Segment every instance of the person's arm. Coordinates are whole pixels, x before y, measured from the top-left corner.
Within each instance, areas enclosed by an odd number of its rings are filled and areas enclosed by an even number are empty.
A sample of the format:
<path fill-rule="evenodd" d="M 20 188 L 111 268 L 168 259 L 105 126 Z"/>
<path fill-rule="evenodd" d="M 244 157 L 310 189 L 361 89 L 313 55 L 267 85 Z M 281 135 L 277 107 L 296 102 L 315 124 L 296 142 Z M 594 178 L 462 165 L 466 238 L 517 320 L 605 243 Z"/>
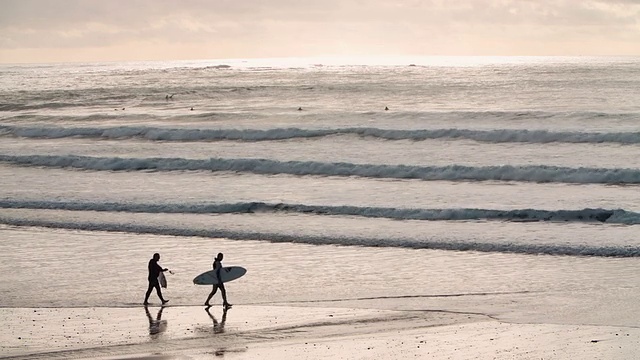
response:
<path fill-rule="evenodd" d="M 164 268 L 164 269 L 158 264 L 156 263 L 157 268 L 159 272 L 163 272 L 168 270 L 168 268 Z"/>

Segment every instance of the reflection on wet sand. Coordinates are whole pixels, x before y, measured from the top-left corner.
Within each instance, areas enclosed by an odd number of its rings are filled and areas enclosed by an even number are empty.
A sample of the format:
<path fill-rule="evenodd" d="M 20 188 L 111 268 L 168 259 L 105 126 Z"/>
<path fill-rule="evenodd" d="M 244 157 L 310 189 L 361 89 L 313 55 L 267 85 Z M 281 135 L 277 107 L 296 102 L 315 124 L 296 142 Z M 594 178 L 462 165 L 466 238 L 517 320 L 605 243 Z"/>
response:
<path fill-rule="evenodd" d="M 211 306 L 205 307 L 206 312 L 212 321 L 213 325 L 212 329 L 214 334 L 223 334 L 225 331 L 225 326 L 227 318 L 227 312 L 229 308 L 223 306 L 223 312 L 222 316 L 221 321 L 218 321 L 214 315 L 210 312 Z M 226 347 L 222 347 L 213 351 L 211 354 L 217 356 L 224 356 L 228 352 L 241 352 L 246 351 L 246 348 L 240 349 L 230 349 Z M 207 332 L 211 330 L 211 328 L 207 330 Z"/>
<path fill-rule="evenodd" d="M 164 307 L 160 307 L 157 314 L 155 320 L 151 315 L 148 306 L 145 306 L 145 310 L 149 323 L 149 334 L 152 338 L 156 338 L 167 329 L 167 321 L 161 319 Z"/>
<path fill-rule="evenodd" d="M 206 307 L 205 310 L 211 319 L 213 323 L 213 332 L 217 334 L 218 333 L 224 333 L 225 329 L 225 325 L 226 321 L 228 308 L 226 307 L 223 308 L 223 314 L 220 322 L 218 322 L 214 315 L 210 313 L 210 307 Z"/>

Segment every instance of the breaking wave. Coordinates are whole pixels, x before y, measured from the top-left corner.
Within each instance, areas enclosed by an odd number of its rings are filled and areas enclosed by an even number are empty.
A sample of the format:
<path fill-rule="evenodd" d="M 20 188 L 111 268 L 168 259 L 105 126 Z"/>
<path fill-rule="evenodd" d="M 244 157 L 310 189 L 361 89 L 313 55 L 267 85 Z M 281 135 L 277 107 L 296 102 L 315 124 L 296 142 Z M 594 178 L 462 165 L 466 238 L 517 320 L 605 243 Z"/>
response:
<path fill-rule="evenodd" d="M 458 165 L 440 166 L 421 166 L 338 163 L 328 163 L 309 161 L 279 161 L 264 159 L 234 159 L 212 158 L 203 160 L 178 158 L 134 158 L 77 156 L 73 155 L 61 156 L 32 155 L 25 156 L 0 155 L 0 161 L 21 166 L 30 166 L 64 168 L 104 171 L 137 171 L 141 170 L 164 171 L 201 171 L 224 172 L 244 172 L 268 175 L 284 174 L 300 176 L 353 176 L 378 178 L 460 181 L 513 181 L 546 183 L 551 182 L 589 184 L 640 184 L 640 169 L 616 168 L 575 168 L 540 165 L 518 166 L 505 165 L 499 166 L 482 166 L 478 167 Z"/>
<path fill-rule="evenodd" d="M 280 128 L 267 130 L 249 129 L 187 129 L 148 127 L 132 127 L 94 128 L 90 127 L 80 128 L 0 126 L 0 135 L 33 138 L 55 138 L 78 137 L 116 139 L 129 138 L 138 138 L 161 141 L 219 141 L 223 140 L 246 141 L 269 141 L 302 138 L 313 138 L 340 135 L 351 135 L 389 140 L 405 140 L 420 141 L 436 139 L 460 139 L 491 143 L 599 143 L 640 144 L 640 132 L 587 133 L 583 132 L 555 132 L 543 130 L 525 130 L 509 129 L 493 130 L 445 129 L 421 130 L 404 130 L 356 127 L 352 128 L 321 129 Z"/>
<path fill-rule="evenodd" d="M 342 216 L 353 216 L 373 218 L 385 218 L 399 220 L 418 220 L 441 221 L 472 220 L 495 220 L 521 222 L 536 221 L 575 222 L 597 222 L 633 225 L 640 224 L 640 213 L 622 210 L 595 209 L 587 208 L 579 210 L 541 210 L 537 209 L 503 210 L 467 208 L 433 209 L 369 207 L 347 206 L 332 206 L 254 202 L 247 202 L 212 204 L 163 203 L 163 204 L 107 202 L 103 203 L 74 201 L 32 201 L 0 200 L 0 208 L 11 209 L 36 209 L 82 211 L 126 212 L 139 213 L 178 213 L 201 214 L 246 213 L 274 213 L 279 212 Z"/>

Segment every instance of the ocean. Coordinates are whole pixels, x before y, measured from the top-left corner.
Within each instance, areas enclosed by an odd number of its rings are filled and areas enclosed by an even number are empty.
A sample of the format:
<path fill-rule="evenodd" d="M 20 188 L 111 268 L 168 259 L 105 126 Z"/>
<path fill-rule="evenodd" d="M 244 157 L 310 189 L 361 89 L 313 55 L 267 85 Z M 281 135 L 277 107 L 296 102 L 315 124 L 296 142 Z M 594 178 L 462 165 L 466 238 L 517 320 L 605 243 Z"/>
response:
<path fill-rule="evenodd" d="M 191 284 L 194 276 L 209 269 L 216 253 L 225 253 L 224 264 L 246 266 L 248 274 L 226 286 L 233 304 L 367 307 L 386 309 L 440 310 L 481 313 L 512 321 L 638 326 L 640 272 L 640 57 L 435 57 L 391 60 L 351 59 L 265 59 L 115 63 L 0 65 L 0 307 L 128 307 L 141 305 L 146 288 L 147 262 L 156 251 L 161 254 L 160 264 L 173 270 L 164 293 L 172 305 L 201 305 L 210 289 Z"/>

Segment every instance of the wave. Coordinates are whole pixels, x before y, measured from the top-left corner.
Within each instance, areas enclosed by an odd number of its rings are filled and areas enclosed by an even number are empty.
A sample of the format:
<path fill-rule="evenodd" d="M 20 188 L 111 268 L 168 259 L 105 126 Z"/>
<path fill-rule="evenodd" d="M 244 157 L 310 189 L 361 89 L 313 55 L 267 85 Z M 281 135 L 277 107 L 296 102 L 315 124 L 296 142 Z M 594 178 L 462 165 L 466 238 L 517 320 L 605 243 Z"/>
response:
<path fill-rule="evenodd" d="M 577 256 L 616 257 L 640 257 L 640 247 L 620 246 L 604 246 L 541 244 L 492 243 L 482 242 L 467 242 L 443 241 L 424 239 L 339 237 L 298 235 L 292 235 L 262 232 L 250 232 L 210 229 L 199 229 L 114 223 L 48 221 L 40 220 L 29 220 L 0 217 L 0 223 L 11 226 L 21 226 L 79 230 L 84 231 L 124 232 L 129 233 L 187 237 L 224 238 L 232 240 L 243 240 L 266 241 L 276 243 L 299 243 L 317 245 L 361 246 L 370 247 L 386 247 L 459 251 L 469 251 L 499 253 L 537 254 Z"/>
<path fill-rule="evenodd" d="M 84 103 L 55 102 L 44 102 L 42 103 L 31 104 L 27 104 L 21 103 L 22 104 L 14 103 L 4 103 L 0 104 L 0 111 L 25 111 L 30 110 L 53 109 L 58 109 L 70 107 L 77 107 L 88 106 Z"/>
<path fill-rule="evenodd" d="M 202 70 L 207 70 L 212 69 L 216 70 L 223 69 L 229 69 L 233 67 L 231 65 L 221 64 L 222 65 L 217 65 L 205 66 L 200 68 Z M 198 69 L 199 68 L 194 68 L 194 69 Z"/>
<path fill-rule="evenodd" d="M 110 202 L 102 203 L 75 201 L 36 201 L 0 200 L 0 208 L 11 209 L 32 209 L 109 212 L 207 214 L 246 213 L 275 213 L 279 212 L 342 216 L 353 216 L 373 218 L 383 218 L 403 220 L 455 221 L 464 220 L 495 220 L 521 222 L 538 221 L 569 222 L 595 222 L 632 225 L 640 223 L 640 213 L 633 212 L 620 209 L 611 210 L 599 208 L 595 209 L 587 208 L 579 210 L 545 210 L 535 209 L 503 210 L 468 208 L 433 209 L 397 208 L 344 206 L 333 206 L 254 202 L 247 202 L 212 204 L 195 204 L 173 203 L 158 204 L 138 203 L 124 203 Z"/>
<path fill-rule="evenodd" d="M 201 171 L 224 172 L 242 172 L 269 175 L 283 174 L 301 176 L 355 176 L 373 178 L 414 179 L 433 181 L 439 180 L 448 181 L 513 181 L 546 183 L 550 182 L 588 184 L 640 184 L 640 169 L 604 168 L 573 168 L 541 165 L 513 166 L 509 165 L 476 167 L 459 165 L 435 166 L 382 165 L 343 163 L 327 163 L 311 161 L 279 161 L 264 159 L 230 159 L 216 158 L 204 159 L 95 157 L 70 155 L 58 156 L 37 155 L 23 156 L 0 155 L 0 161 L 21 166 L 30 166 L 64 168 L 103 171 L 138 171 L 142 170 L 163 171 Z"/>
<path fill-rule="evenodd" d="M 0 126 L 0 135 L 33 138 L 54 138 L 77 137 L 118 139 L 127 138 L 140 138 L 161 141 L 217 141 L 224 140 L 247 141 L 269 141 L 302 138 L 311 138 L 341 135 L 352 135 L 390 140 L 407 140 L 420 141 L 438 139 L 460 139 L 491 143 L 599 143 L 640 144 L 640 132 L 587 133 L 581 132 L 555 132 L 543 130 L 515 130 L 511 129 L 495 130 L 444 129 L 422 130 L 405 130 L 355 127 L 354 128 L 319 129 L 281 128 L 265 130 L 249 129 L 175 129 L 152 127 L 136 127 L 90 128 L 32 127 Z"/>

